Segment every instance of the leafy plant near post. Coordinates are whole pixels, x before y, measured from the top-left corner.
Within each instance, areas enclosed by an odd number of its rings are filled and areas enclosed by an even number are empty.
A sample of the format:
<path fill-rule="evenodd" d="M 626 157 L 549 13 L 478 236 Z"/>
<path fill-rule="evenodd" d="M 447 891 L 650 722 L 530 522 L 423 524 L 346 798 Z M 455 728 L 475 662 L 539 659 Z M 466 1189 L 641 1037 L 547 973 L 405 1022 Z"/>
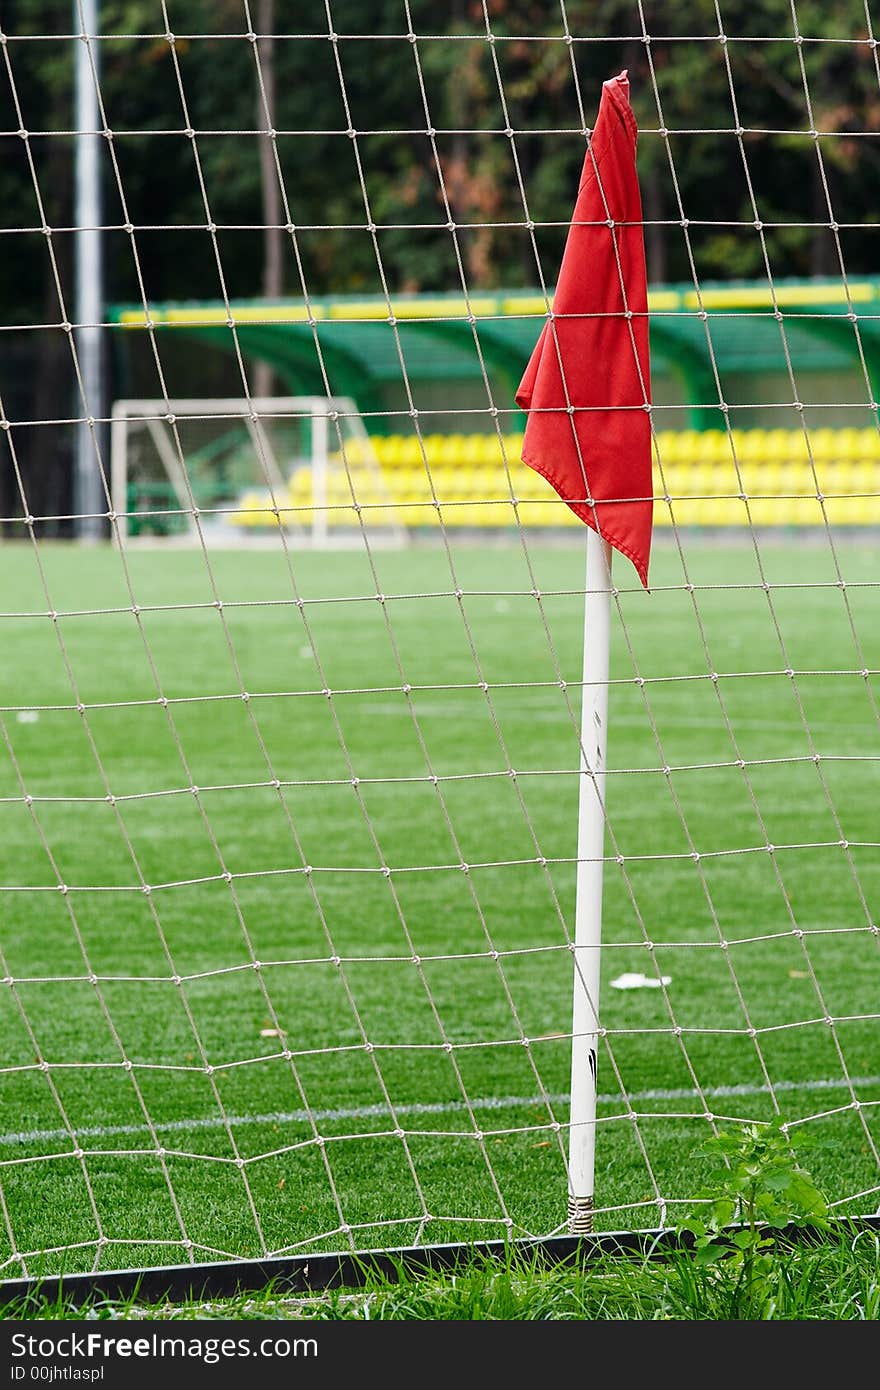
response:
<path fill-rule="evenodd" d="M 679 1231 L 694 1236 L 694 1262 L 728 1285 L 731 1317 L 772 1317 L 786 1264 L 780 1256 L 779 1233 L 794 1226 L 826 1233 L 830 1228 L 827 1202 L 806 1169 L 799 1162 L 795 1151 L 809 1142 L 778 1117 L 767 1124 L 747 1123 L 734 1130 L 719 1131 L 702 1145 L 700 1151 L 716 1161 L 698 1208 L 679 1224 Z"/>

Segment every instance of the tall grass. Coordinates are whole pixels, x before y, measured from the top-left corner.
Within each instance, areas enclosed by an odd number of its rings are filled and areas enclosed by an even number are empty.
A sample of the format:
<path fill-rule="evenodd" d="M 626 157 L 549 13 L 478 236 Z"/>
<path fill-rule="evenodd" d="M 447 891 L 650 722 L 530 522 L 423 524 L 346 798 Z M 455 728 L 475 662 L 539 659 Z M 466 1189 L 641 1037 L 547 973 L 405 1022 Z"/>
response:
<path fill-rule="evenodd" d="M 43 1299 L 37 1289 L 32 1296 L 0 1307 L 0 1319 L 226 1321 L 282 1320 L 311 1322 L 362 1321 L 743 1321 L 742 1288 L 733 1265 L 703 1266 L 687 1248 L 675 1247 L 658 1256 L 601 1254 L 584 1263 L 568 1262 L 550 1266 L 541 1257 L 524 1257 L 514 1252 L 502 1259 L 477 1256 L 443 1272 L 415 1276 L 402 1265 L 393 1275 L 365 1272 L 362 1286 L 294 1296 L 277 1286 L 217 1302 L 143 1303 L 136 1297 L 119 1301 L 95 1299 L 77 1305 L 64 1297 Z M 868 1321 L 880 1319 L 880 1234 L 875 1230 L 847 1223 L 818 1239 L 776 1250 L 772 1264 L 773 1295 L 762 1307 L 750 1309 L 749 1320 Z"/>

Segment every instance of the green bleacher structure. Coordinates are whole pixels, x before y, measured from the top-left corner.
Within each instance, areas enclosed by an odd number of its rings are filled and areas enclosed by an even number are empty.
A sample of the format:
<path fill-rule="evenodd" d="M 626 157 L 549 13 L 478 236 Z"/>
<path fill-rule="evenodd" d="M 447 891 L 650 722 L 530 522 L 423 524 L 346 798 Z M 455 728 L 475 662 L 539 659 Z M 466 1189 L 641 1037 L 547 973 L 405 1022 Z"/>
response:
<path fill-rule="evenodd" d="M 519 460 L 524 420 L 512 398 L 553 297 L 533 290 L 494 293 L 323 298 L 307 301 L 113 306 L 109 317 L 125 333 L 150 332 L 178 335 L 271 364 L 291 394 L 341 395 L 354 399 L 370 437 L 332 453 L 322 495 L 328 525 L 351 525 L 357 508 L 377 526 L 391 519 L 410 528 L 578 525 L 547 483 Z M 661 527 L 880 525 L 880 432 L 876 415 L 880 386 L 880 277 L 851 280 L 818 280 L 655 286 L 649 292 L 652 385 L 655 404 L 655 524 Z M 246 490 L 238 498 L 227 520 L 249 530 L 278 526 L 279 518 L 309 525 L 315 500 L 310 469 L 300 467 L 288 479 L 287 494 L 269 511 L 265 489 Z M 410 392 L 418 408 L 416 418 L 406 407 Z M 461 400 L 478 402 L 462 411 Z"/>

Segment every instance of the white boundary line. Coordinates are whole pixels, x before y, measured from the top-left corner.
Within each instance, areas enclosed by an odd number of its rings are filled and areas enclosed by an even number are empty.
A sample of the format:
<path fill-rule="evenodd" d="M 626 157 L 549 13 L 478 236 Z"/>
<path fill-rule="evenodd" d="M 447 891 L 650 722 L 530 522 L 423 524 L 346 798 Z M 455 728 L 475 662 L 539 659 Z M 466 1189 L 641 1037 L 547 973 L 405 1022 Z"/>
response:
<path fill-rule="evenodd" d="M 224 1120 L 219 1116 L 153 1123 L 154 1130 L 166 1133 L 176 1133 L 223 1128 L 227 1125 L 291 1124 L 327 1120 L 356 1120 L 389 1115 L 387 1105 L 376 1104 L 367 1106 L 310 1111 L 300 1110 L 240 1116 L 230 1115 Z M 722 1098 L 748 1097 L 769 1094 L 769 1087 L 740 1084 L 705 1088 L 700 1092 L 693 1088 L 668 1089 L 664 1088 L 648 1089 L 629 1095 L 629 1102 L 694 1100 L 701 1097 Z M 547 1104 L 566 1105 L 570 1098 L 568 1093 L 555 1093 L 543 1098 L 539 1096 L 514 1096 L 474 1099 L 470 1105 L 475 1110 L 500 1110 Z M 67 1130 L 61 1129 L 0 1133 L 0 1148 L 36 1142 L 53 1142 L 71 1138 Z M 773 1083 L 774 1092 L 811 1092 L 849 1088 L 844 1078 L 806 1081 L 782 1081 Z M 420 1115 L 455 1113 L 467 1110 L 464 1101 L 402 1104 L 394 1107 L 397 1115 Z M 78 1138 L 101 1138 L 149 1133 L 147 1125 L 111 1125 L 76 1128 Z M 880 1076 L 850 1078 L 851 1086 L 866 1087 L 880 1086 Z M 620 1093 L 605 1093 L 597 1096 L 597 1103 L 607 1105 L 621 1102 Z"/>

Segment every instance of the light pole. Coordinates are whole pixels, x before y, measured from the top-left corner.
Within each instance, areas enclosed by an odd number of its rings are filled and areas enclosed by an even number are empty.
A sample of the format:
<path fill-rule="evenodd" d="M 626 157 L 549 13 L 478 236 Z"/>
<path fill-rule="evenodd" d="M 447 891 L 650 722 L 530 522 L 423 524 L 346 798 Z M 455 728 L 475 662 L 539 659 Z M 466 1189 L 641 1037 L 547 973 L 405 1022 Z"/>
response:
<path fill-rule="evenodd" d="M 100 166 L 101 142 L 97 81 L 98 71 L 98 0 L 73 0 L 75 49 L 75 314 L 74 337 L 84 400 L 78 402 L 73 496 L 74 532 L 81 539 L 99 539 L 104 533 L 108 506 L 101 474 L 102 443 L 106 416 L 104 383 L 102 210 Z"/>

